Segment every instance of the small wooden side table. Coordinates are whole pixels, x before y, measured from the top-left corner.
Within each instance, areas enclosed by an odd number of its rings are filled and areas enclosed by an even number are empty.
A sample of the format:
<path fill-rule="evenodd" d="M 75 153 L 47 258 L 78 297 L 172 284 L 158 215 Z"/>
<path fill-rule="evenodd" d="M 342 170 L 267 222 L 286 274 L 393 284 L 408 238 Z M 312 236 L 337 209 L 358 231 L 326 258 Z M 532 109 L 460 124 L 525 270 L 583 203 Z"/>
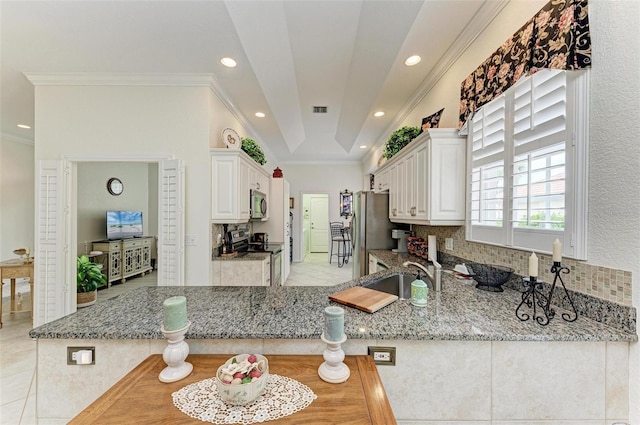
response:
<path fill-rule="evenodd" d="M 4 285 L 4 279 L 10 279 L 11 285 L 11 312 L 25 312 L 28 310 L 21 308 L 17 308 L 16 304 L 15 293 L 16 278 L 29 278 L 30 288 L 30 306 L 31 318 L 33 318 L 33 297 L 34 275 L 34 268 L 33 257 L 26 261 L 21 259 L 8 260 L 0 262 L 0 281 L 2 281 L 2 285 Z M 2 328 L 2 303 L 0 299 L 0 328 Z"/>
<path fill-rule="evenodd" d="M 369 356 L 346 356 L 344 363 L 349 367 L 351 374 L 348 380 L 341 384 L 330 384 L 320 379 L 316 370 L 324 360 L 321 355 L 267 355 L 269 362 L 269 372 L 294 379 L 310 387 L 318 397 L 308 407 L 289 416 L 265 423 L 268 424 L 333 424 L 392 425 L 397 424 L 373 359 Z M 160 353 L 149 357 L 72 420 L 69 424 L 119 424 L 123 423 L 140 424 L 204 424 L 200 420 L 189 417 L 173 405 L 172 394 L 189 384 L 213 377 L 218 367 L 232 355 L 211 355 L 207 354 L 189 355 L 186 360 L 194 365 L 193 372 L 185 379 L 172 383 L 163 383 L 158 380 L 158 375 L 166 366 Z"/>

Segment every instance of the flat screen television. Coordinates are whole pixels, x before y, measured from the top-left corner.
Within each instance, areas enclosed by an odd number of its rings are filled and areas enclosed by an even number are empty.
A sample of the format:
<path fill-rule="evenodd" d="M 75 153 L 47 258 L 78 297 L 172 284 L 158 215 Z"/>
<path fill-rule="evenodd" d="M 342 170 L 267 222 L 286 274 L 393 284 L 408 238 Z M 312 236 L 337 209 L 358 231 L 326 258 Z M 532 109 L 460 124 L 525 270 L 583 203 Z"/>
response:
<path fill-rule="evenodd" d="M 142 211 L 107 211 L 106 216 L 107 239 L 112 240 L 139 237 L 143 236 L 143 230 Z"/>

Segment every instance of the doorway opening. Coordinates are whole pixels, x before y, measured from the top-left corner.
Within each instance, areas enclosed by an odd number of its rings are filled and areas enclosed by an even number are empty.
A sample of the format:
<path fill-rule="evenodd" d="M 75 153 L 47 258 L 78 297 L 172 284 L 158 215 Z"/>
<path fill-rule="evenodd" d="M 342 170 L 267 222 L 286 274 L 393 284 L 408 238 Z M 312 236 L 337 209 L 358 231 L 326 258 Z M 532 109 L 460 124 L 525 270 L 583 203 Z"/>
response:
<path fill-rule="evenodd" d="M 39 326 L 76 311 L 76 292 L 75 288 L 76 260 L 78 253 L 86 251 L 84 239 L 78 239 L 78 165 L 84 162 L 132 162 L 157 163 L 157 209 L 157 222 L 154 227 L 158 230 L 156 285 L 161 286 L 184 285 L 184 167 L 181 160 L 159 157 L 115 157 L 105 158 L 97 156 L 64 158 L 57 160 L 38 160 L 36 170 L 36 223 L 46 223 L 46 226 L 36 226 L 36 250 L 38 254 L 35 260 L 39 281 L 46 281 L 47 285 L 34 286 L 34 326 Z M 109 191 L 104 179 L 100 184 L 96 183 L 93 192 Z M 123 179 L 124 191 L 114 191 L 123 194 L 129 186 Z"/>
<path fill-rule="evenodd" d="M 303 253 L 302 251 L 303 263 L 309 254 L 323 253 L 328 255 L 329 249 L 329 195 L 326 193 L 302 193 L 302 200 L 303 226 Z"/>
<path fill-rule="evenodd" d="M 141 286 L 157 286 L 157 273 L 153 273 L 157 262 L 158 220 L 158 162 L 110 161 L 87 161 L 77 163 L 76 206 L 76 233 L 78 254 L 102 253 L 92 260 L 102 265 L 103 272 L 107 275 L 108 284 L 99 291 L 99 300 Z M 139 215 L 143 233 L 140 240 L 144 247 L 116 253 L 116 260 L 110 258 L 109 247 L 121 247 L 118 242 L 110 242 L 108 227 L 106 221 L 107 212 L 122 212 L 135 212 Z M 115 175 L 122 183 L 122 193 L 109 193 L 105 185 Z"/>

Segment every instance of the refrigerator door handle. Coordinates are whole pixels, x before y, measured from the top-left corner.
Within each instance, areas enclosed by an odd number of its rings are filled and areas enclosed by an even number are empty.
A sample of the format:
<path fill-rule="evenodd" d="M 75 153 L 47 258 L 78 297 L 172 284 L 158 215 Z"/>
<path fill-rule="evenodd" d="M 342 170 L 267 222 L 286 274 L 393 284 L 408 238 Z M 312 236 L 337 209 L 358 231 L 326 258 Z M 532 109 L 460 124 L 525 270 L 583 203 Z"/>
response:
<path fill-rule="evenodd" d="M 355 213 L 352 218 L 351 228 L 352 226 L 351 242 L 352 248 L 355 249 L 356 245 L 355 240 L 358 235 L 356 214 L 355 216 Z"/>

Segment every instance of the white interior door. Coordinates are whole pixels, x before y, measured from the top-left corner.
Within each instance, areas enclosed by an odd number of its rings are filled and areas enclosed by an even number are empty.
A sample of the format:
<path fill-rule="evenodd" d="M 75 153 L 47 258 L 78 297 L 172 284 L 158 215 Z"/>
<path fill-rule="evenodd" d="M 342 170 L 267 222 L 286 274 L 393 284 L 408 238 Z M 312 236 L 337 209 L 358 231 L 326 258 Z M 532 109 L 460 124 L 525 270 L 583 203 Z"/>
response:
<path fill-rule="evenodd" d="M 328 253 L 329 229 L 328 200 L 328 195 L 323 194 L 321 195 L 311 195 L 310 202 L 310 251 L 313 253 Z"/>

